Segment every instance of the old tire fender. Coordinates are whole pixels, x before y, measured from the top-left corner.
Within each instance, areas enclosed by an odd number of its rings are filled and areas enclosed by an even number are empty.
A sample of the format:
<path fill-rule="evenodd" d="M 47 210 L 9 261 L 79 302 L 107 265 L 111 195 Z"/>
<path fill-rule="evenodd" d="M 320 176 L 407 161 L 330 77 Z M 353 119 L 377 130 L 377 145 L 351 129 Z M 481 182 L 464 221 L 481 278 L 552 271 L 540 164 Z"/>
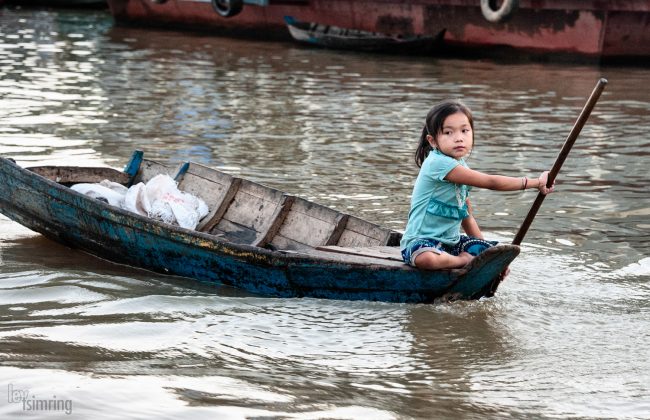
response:
<path fill-rule="evenodd" d="M 493 8 L 498 6 L 497 0 L 481 0 L 480 4 L 482 13 L 486 20 L 495 23 L 503 22 L 509 19 L 517 8 L 518 8 L 519 0 L 502 0 L 501 5 L 496 9 Z"/>
<path fill-rule="evenodd" d="M 212 7 L 220 16 L 225 17 L 230 17 L 234 16 L 238 14 L 242 11 L 243 7 L 243 0 L 211 0 Z"/>

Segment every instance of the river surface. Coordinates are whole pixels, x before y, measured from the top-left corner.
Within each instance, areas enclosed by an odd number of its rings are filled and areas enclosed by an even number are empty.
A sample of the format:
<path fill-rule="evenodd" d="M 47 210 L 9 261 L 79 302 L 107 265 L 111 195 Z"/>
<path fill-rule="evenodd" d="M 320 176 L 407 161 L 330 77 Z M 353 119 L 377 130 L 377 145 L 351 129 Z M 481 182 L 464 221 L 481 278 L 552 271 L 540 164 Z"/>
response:
<path fill-rule="evenodd" d="M 192 160 L 299 195 L 396 229 L 404 228 L 412 185 L 417 172 L 412 157 L 426 112 L 436 101 L 450 97 L 463 99 L 475 112 L 477 146 L 468 162 L 474 169 L 516 176 L 535 176 L 550 167 L 597 80 L 604 75 L 610 82 L 558 178 L 557 192 L 546 199 L 529 232 L 511 274 L 494 298 L 449 304 L 421 305 L 269 298 L 116 265 L 56 244 L 0 215 L 0 418 L 221 418 L 442 419 L 475 418 L 650 418 L 650 72 L 647 68 L 518 63 L 343 53 L 305 48 L 288 43 L 257 42 L 178 32 L 116 27 L 108 12 L 3 8 L 0 17 L 0 153 L 26 165 L 58 164 L 122 167 L 136 147 L 149 158 L 169 162 Z M 474 213 L 487 237 L 511 241 L 535 197 L 534 191 L 505 193 L 473 190 Z M 59 402 L 46 408 L 35 400 Z"/>

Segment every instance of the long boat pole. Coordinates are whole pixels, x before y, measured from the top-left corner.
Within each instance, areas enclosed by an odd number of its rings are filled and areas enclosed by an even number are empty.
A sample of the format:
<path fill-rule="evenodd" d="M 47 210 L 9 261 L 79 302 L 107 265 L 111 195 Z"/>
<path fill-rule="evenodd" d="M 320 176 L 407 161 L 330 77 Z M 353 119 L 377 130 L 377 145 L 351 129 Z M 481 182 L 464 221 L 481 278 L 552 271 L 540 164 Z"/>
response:
<path fill-rule="evenodd" d="M 598 100 L 605 87 L 608 82 L 605 78 L 601 78 L 597 83 L 589 98 L 567 138 L 548 175 L 547 187 L 551 187 L 569 153 Z M 520 245 L 522 241 L 533 221 L 546 196 L 540 192 L 537 197 L 512 242 L 515 245 Z"/>
<path fill-rule="evenodd" d="M 547 187 L 552 186 L 554 181 L 576 140 L 592 111 L 607 83 L 606 78 L 601 78 L 597 83 L 566 140 L 555 162 L 548 175 Z M 546 196 L 540 192 L 537 196 L 518 232 L 512 242 L 513 245 L 520 245 L 523 239 L 534 219 Z M 490 286 L 490 291 L 485 295 L 489 297 L 494 295 L 500 283 L 507 272 L 505 270 L 499 277 L 494 280 Z"/>

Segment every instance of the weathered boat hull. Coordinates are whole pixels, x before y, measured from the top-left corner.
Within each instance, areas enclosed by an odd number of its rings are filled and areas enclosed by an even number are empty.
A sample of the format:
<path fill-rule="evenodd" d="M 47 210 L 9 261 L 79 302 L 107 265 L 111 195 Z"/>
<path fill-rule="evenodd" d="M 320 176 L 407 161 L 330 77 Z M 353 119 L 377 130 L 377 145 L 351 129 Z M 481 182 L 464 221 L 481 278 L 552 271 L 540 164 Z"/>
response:
<path fill-rule="evenodd" d="M 588 59 L 650 58 L 650 2 L 643 0 L 598 1 L 594 0 L 519 0 L 519 6 L 508 21 L 497 23 L 488 22 L 482 14 L 478 1 L 456 0 L 411 0 L 396 2 L 381 0 L 351 0 L 269 1 L 267 6 L 245 5 L 240 14 L 225 18 L 216 13 L 209 1 L 195 0 L 169 0 L 161 4 L 146 0 L 107 0 L 116 21 L 144 24 L 170 25 L 230 32 L 262 35 L 264 39 L 275 38 L 290 39 L 282 18 L 288 15 L 302 21 L 382 33 L 434 36 L 444 29 L 444 39 L 449 51 L 462 50 L 485 53 L 514 49 L 535 54 L 555 54 L 566 57 Z"/>
<path fill-rule="evenodd" d="M 491 284 L 520 251 L 517 246 L 506 246 L 475 258 L 475 263 L 465 269 L 432 272 L 420 271 L 395 262 L 392 266 L 377 267 L 370 263 L 350 263 L 344 258 L 318 258 L 297 252 L 275 251 L 258 247 L 230 243 L 208 234 L 176 227 L 128 212 L 76 192 L 67 187 L 24 169 L 4 158 L 0 158 L 0 211 L 11 219 L 58 242 L 78 248 L 105 259 L 162 273 L 171 274 L 230 285 L 256 294 L 285 297 L 311 297 L 350 300 L 367 300 L 428 303 L 440 299 L 476 299 L 490 294 Z"/>

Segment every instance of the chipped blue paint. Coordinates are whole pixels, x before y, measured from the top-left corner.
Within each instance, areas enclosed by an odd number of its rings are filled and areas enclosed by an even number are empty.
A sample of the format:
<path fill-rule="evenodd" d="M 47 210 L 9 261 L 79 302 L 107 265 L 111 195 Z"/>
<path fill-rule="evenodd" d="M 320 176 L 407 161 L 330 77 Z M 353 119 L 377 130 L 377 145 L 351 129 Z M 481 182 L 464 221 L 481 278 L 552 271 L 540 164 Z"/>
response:
<path fill-rule="evenodd" d="M 130 176 L 131 180 L 130 185 L 132 180 L 136 175 L 141 164 L 143 160 L 143 151 L 136 150 L 132 155 L 130 160 L 125 167 L 124 172 Z"/>
<path fill-rule="evenodd" d="M 405 266 L 389 267 L 372 266 L 313 258 L 303 254 L 274 251 L 256 247 L 229 243 L 207 234 L 165 224 L 120 209 L 78 193 L 26 170 L 6 159 L 0 157 L 0 211 L 13 220 L 56 241 L 87 251 L 102 258 L 158 272 L 194 278 L 203 281 L 231 285 L 256 294 L 285 297 L 309 297 L 352 300 L 373 300 L 395 302 L 432 302 L 438 298 L 477 299 L 489 293 L 491 282 L 518 254 L 520 248 L 512 246 L 483 259 L 484 263 L 476 264 L 468 270 L 432 271 L 419 271 Z M 136 152 L 124 171 L 134 176 L 143 154 Z"/>
<path fill-rule="evenodd" d="M 184 162 L 180 167 L 177 172 L 173 177 L 176 182 L 180 182 L 180 181 L 185 174 L 186 174 L 190 167 L 190 163 L 188 162 Z"/>

